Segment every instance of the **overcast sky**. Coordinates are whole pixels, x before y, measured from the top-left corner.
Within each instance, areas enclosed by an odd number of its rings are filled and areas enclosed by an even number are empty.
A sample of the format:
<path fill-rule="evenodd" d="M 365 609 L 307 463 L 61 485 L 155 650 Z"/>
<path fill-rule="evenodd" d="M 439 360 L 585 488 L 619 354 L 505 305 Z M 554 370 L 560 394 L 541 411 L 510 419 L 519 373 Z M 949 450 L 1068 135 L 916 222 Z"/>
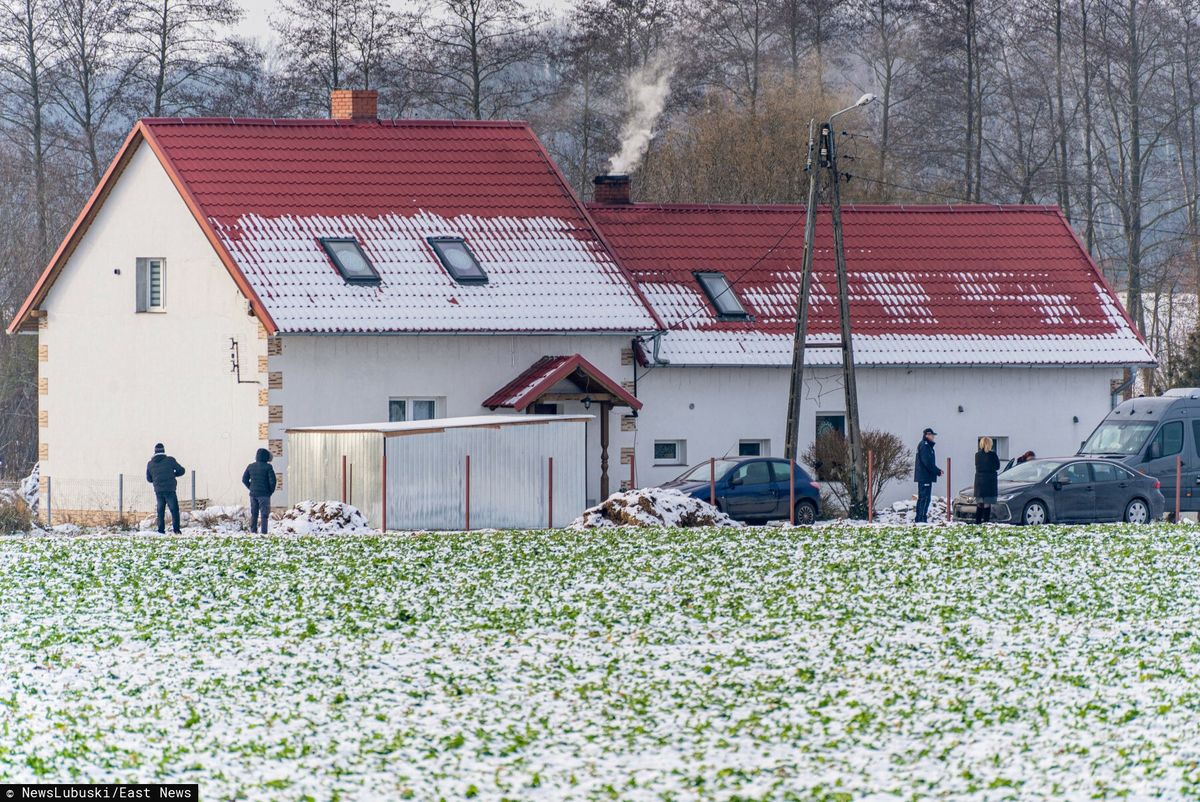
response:
<path fill-rule="evenodd" d="M 240 0 L 246 14 L 242 27 L 243 33 L 256 38 L 261 38 L 270 34 L 268 23 L 268 14 L 272 12 L 277 4 L 276 0 Z M 527 0 L 530 6 L 539 6 L 556 11 L 568 8 L 573 0 Z"/>

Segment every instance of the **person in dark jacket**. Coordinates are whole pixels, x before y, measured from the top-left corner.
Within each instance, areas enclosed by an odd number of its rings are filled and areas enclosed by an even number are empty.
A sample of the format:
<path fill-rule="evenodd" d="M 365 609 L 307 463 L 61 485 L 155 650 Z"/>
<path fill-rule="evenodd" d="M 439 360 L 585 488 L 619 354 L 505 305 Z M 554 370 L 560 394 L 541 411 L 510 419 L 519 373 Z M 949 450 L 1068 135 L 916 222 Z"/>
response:
<path fill-rule="evenodd" d="M 163 443 L 157 443 L 154 448 L 154 455 L 147 465 L 146 480 L 153 485 L 157 503 L 157 531 L 161 534 L 165 533 L 164 510 L 169 507 L 172 520 L 173 533 L 180 533 L 180 517 L 177 493 L 177 478 L 185 474 L 185 469 L 172 457 L 165 454 L 165 449 Z"/>
<path fill-rule="evenodd" d="M 995 503 L 998 492 L 998 475 L 1000 467 L 1000 459 L 993 449 L 993 440 L 985 435 L 979 439 L 979 449 L 975 456 L 974 494 L 976 507 L 974 523 L 978 524 L 990 521 L 991 505 Z"/>
<path fill-rule="evenodd" d="M 261 533 L 267 534 L 270 510 L 270 499 L 276 488 L 276 474 L 270 463 L 271 455 L 267 449 L 259 448 L 256 453 L 255 461 L 246 467 L 241 481 L 248 490 L 250 497 L 250 510 L 251 532 L 256 534 L 261 528 Z"/>
<path fill-rule="evenodd" d="M 916 451 L 915 480 L 918 485 L 918 493 L 915 522 L 928 522 L 928 509 L 931 501 L 932 485 L 943 473 L 937 466 L 936 456 L 934 451 L 936 432 L 930 428 L 926 428 L 923 433 L 922 441 L 918 446 Z"/>

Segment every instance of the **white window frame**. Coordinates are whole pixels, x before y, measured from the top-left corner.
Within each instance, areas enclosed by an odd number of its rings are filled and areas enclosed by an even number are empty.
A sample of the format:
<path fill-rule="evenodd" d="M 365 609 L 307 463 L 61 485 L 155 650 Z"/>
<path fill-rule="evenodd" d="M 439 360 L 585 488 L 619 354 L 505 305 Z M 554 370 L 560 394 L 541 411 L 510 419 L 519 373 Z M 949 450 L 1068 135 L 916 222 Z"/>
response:
<path fill-rule="evenodd" d="M 166 311 L 166 259 L 161 257 L 141 257 L 136 259 L 135 276 L 135 308 L 138 313 L 162 313 Z M 153 266 L 157 264 L 160 275 L 160 293 L 159 304 L 155 305 L 151 303 L 151 277 Z"/>
<path fill-rule="evenodd" d="M 657 466 L 680 466 L 687 465 L 686 452 L 686 439 L 662 439 L 654 441 L 652 454 L 654 455 L 653 465 Z M 661 459 L 657 457 L 657 446 L 661 444 L 671 444 L 675 446 L 675 459 Z"/>
<path fill-rule="evenodd" d="M 983 436 L 987 436 L 991 438 L 993 442 L 993 451 L 1001 461 L 1005 461 L 1009 459 L 1010 439 L 1007 435 L 981 435 L 975 439 L 977 444 Z"/>
<path fill-rule="evenodd" d="M 746 456 L 770 457 L 770 439 L 746 438 L 739 440 L 738 447 L 738 456 Z M 741 448 L 743 444 L 757 444 L 759 447 L 759 453 L 755 455 L 741 455 Z"/>
<path fill-rule="evenodd" d="M 414 402 L 430 402 L 433 406 L 433 417 L 425 420 L 434 420 L 444 416 L 443 407 L 444 403 L 444 399 L 430 396 L 389 396 L 387 413 L 389 422 L 412 422 L 411 414 Z M 405 421 L 391 421 L 391 403 L 402 400 L 405 404 Z"/>

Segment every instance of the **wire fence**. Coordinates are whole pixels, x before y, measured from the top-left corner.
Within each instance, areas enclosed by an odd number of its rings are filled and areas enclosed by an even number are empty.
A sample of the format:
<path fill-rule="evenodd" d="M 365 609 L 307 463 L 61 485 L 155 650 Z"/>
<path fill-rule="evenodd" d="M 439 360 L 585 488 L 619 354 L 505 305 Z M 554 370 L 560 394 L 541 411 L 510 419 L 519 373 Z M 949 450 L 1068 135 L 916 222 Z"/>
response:
<path fill-rule="evenodd" d="M 156 496 L 143 471 L 120 473 L 109 479 L 56 478 L 51 475 L 41 475 L 38 517 L 49 525 L 68 523 L 87 525 L 138 522 L 156 511 Z M 176 492 L 181 512 L 204 509 L 210 504 L 207 482 L 193 470 L 179 478 Z"/>

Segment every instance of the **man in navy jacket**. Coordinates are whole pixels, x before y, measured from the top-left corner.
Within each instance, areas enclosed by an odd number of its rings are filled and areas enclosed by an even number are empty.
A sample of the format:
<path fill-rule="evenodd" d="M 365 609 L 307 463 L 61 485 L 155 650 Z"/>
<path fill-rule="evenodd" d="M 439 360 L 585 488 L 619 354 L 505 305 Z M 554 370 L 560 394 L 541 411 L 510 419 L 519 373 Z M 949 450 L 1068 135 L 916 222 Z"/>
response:
<path fill-rule="evenodd" d="M 944 473 L 938 467 L 934 449 L 936 433 L 930 428 L 926 428 L 923 433 L 922 442 L 917 446 L 915 465 L 915 480 L 918 485 L 918 493 L 915 522 L 927 522 L 932 490 L 932 484 Z"/>

